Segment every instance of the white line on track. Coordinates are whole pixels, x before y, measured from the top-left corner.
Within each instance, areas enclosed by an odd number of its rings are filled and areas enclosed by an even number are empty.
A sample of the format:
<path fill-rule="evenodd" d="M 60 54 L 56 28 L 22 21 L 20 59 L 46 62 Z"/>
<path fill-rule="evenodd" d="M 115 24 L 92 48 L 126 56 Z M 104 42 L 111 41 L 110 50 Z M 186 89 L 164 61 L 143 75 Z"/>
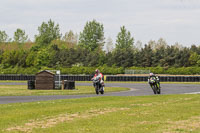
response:
<path fill-rule="evenodd" d="M 186 94 L 200 94 L 200 92 L 192 92 L 190 93 L 183 93 Z"/>

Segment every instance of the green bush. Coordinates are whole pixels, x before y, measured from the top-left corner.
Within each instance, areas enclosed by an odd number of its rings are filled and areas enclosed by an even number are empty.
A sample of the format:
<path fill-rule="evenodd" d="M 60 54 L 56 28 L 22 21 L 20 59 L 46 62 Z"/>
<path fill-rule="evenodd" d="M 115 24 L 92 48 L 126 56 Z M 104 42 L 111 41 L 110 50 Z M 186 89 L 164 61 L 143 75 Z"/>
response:
<path fill-rule="evenodd" d="M 76 66 L 70 67 L 60 68 L 56 68 L 40 67 L 42 68 L 32 67 L 24 68 L 16 66 L 17 67 L 14 67 L 4 68 L 0 66 L 0 74 L 35 74 L 43 70 L 61 70 L 61 74 L 74 75 L 89 75 L 94 74 L 95 69 L 97 69 L 97 68 L 105 75 L 109 75 L 124 74 L 125 70 L 125 69 L 140 70 L 150 70 L 150 72 L 152 72 L 156 74 L 162 74 L 181 75 L 195 75 L 200 74 L 200 67 L 179 67 L 181 68 L 171 67 L 167 68 L 161 67 L 145 67 L 147 68 L 141 67 L 132 67 L 128 68 L 118 67 L 112 66 L 114 67 L 109 67 L 105 65 L 104 66 L 98 67 L 89 67 L 79 66 L 81 67 Z"/>

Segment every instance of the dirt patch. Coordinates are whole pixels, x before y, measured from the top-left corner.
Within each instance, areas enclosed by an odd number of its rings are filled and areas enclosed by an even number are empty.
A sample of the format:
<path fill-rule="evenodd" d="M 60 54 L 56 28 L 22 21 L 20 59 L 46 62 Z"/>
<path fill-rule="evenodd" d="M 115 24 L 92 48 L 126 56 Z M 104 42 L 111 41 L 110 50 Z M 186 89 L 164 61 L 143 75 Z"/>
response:
<path fill-rule="evenodd" d="M 35 128 L 47 128 L 55 126 L 57 124 L 64 122 L 69 122 L 74 120 L 75 119 L 84 119 L 91 118 L 96 116 L 103 115 L 105 114 L 120 111 L 127 110 L 130 108 L 102 108 L 104 109 L 90 110 L 88 111 L 83 113 L 65 114 L 61 114 L 57 116 L 43 118 L 42 120 L 40 119 L 35 120 L 31 120 L 23 125 L 22 126 L 18 126 L 7 128 L 6 131 L 16 131 L 30 133 Z"/>
<path fill-rule="evenodd" d="M 175 103 L 184 101 L 188 101 L 192 99 L 193 98 L 178 98 L 180 99 L 166 101 L 162 102 L 154 102 L 148 103 L 134 104 L 130 104 L 130 106 L 146 106 L 144 107 L 152 106 L 156 105 L 156 106 L 160 105 L 164 105 L 172 103 Z"/>
<path fill-rule="evenodd" d="M 162 130 L 163 133 L 176 133 L 180 131 L 183 132 L 191 132 L 197 129 L 200 129 L 200 116 L 195 116 L 197 117 L 192 117 L 186 120 L 174 121 L 167 121 L 167 126 L 164 128 Z M 159 130 L 158 132 L 160 132 Z"/>
<path fill-rule="evenodd" d="M 143 104 L 131 104 L 131 106 L 153 106 L 155 104 L 151 103 L 147 103 Z"/>

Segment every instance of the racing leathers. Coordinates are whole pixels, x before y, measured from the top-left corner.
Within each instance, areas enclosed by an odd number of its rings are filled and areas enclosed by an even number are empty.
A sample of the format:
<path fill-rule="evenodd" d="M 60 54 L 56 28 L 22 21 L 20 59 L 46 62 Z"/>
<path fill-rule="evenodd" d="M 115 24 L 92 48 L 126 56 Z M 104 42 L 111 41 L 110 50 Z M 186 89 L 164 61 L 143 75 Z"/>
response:
<path fill-rule="evenodd" d="M 157 88 L 160 88 L 160 81 L 158 76 L 153 75 L 151 76 L 148 77 L 148 82 L 150 85 L 152 89 L 152 84 L 150 84 L 150 80 L 151 78 L 155 78 L 156 80 L 155 79 Z"/>
<path fill-rule="evenodd" d="M 101 85 L 102 85 L 104 91 L 104 85 L 103 74 L 101 73 L 96 73 L 92 79 L 93 80 L 99 80 Z"/>

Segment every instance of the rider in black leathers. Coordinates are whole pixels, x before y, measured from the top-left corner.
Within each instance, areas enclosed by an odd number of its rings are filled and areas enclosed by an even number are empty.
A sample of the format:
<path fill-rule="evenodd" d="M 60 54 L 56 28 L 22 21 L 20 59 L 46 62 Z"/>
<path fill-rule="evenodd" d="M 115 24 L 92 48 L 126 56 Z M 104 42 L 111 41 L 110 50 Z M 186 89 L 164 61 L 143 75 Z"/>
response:
<path fill-rule="evenodd" d="M 154 75 L 156 74 L 150 73 L 148 78 L 148 82 L 150 85 L 152 89 L 152 84 L 150 84 L 149 80 L 150 82 L 150 78 L 155 77 L 156 81 L 156 84 L 157 88 L 161 88 L 160 85 L 160 81 L 158 77 L 159 76 Z"/>

